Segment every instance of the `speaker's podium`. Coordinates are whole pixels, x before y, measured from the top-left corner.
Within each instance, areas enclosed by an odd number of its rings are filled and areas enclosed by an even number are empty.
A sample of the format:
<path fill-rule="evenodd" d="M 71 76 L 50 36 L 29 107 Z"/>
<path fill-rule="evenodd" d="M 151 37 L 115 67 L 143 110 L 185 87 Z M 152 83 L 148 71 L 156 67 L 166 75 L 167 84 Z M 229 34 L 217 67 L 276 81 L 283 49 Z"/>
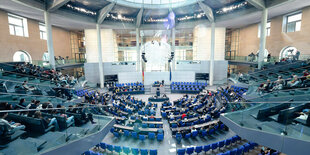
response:
<path fill-rule="evenodd" d="M 161 97 L 161 92 L 164 92 L 164 87 L 153 87 L 152 88 L 153 91 L 153 88 L 155 88 L 154 91 L 155 89 L 155 94 L 157 95 L 148 98 L 148 101 L 153 102 L 160 102 L 169 101 L 169 99 L 164 93 Z"/>

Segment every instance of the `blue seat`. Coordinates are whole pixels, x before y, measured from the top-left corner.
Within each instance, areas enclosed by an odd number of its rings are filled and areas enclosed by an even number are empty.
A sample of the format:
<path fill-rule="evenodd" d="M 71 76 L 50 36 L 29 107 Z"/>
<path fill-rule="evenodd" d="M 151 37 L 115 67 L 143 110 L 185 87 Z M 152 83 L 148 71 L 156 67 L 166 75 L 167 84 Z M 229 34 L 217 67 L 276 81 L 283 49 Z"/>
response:
<path fill-rule="evenodd" d="M 139 140 L 141 140 L 143 142 L 145 139 L 145 135 L 140 135 L 139 133 Z"/>
<path fill-rule="evenodd" d="M 157 150 L 155 149 L 156 150 L 152 150 L 148 151 L 150 152 L 150 155 L 157 155 Z"/>
<path fill-rule="evenodd" d="M 148 138 L 152 140 L 156 139 L 155 138 L 155 133 L 151 132 L 148 133 Z"/>
<path fill-rule="evenodd" d="M 137 148 L 132 148 L 131 151 L 133 155 L 138 155 L 139 153 L 139 149 Z"/>
<path fill-rule="evenodd" d="M 157 135 L 157 140 L 159 141 L 163 141 L 164 137 L 164 134 L 160 133 Z"/>
<path fill-rule="evenodd" d="M 190 155 L 190 154 L 194 153 L 194 147 L 190 147 L 186 149 L 186 153 Z"/>
<path fill-rule="evenodd" d="M 83 153 L 85 155 L 100 155 L 100 153 L 98 153 L 94 152 L 90 150 Z"/>
<path fill-rule="evenodd" d="M 122 148 L 119 146 L 114 146 L 114 151 L 118 153 L 122 152 Z"/>
<path fill-rule="evenodd" d="M 198 155 L 201 151 L 202 153 L 203 146 L 196 146 L 195 151 Z"/>
<path fill-rule="evenodd" d="M 146 149 L 140 149 L 140 154 L 143 155 L 148 155 L 148 150 Z"/>
<path fill-rule="evenodd" d="M 178 127 L 177 124 L 175 124 L 175 123 L 171 125 L 171 128 L 177 128 Z"/>
<path fill-rule="evenodd" d="M 110 130 L 111 133 L 113 133 L 115 129 L 112 127 Z"/>
<path fill-rule="evenodd" d="M 230 151 L 230 155 L 236 155 L 237 154 L 237 150 L 239 149 L 236 148 Z"/>
<path fill-rule="evenodd" d="M 149 124 L 149 128 L 155 128 L 155 124 Z"/>
<path fill-rule="evenodd" d="M 101 149 L 105 150 L 106 148 L 106 144 L 102 142 L 99 144 L 99 145 Z"/>
<path fill-rule="evenodd" d="M 182 134 L 180 133 L 176 133 L 176 139 L 178 143 L 180 143 L 182 139 Z"/>
<path fill-rule="evenodd" d="M 258 144 L 253 142 L 249 142 L 250 146 L 250 150 L 254 149 L 254 146 L 255 148 Z"/>
<path fill-rule="evenodd" d="M 203 130 L 202 129 L 201 134 L 202 137 L 207 136 L 207 131 L 205 130 Z"/>
<path fill-rule="evenodd" d="M 211 135 L 215 133 L 215 130 L 213 128 L 209 130 L 209 135 Z"/>
<path fill-rule="evenodd" d="M 138 138 L 138 136 L 137 132 L 132 132 L 131 136 L 134 138 Z"/>
<path fill-rule="evenodd" d="M 243 154 L 244 146 L 240 146 L 237 150 L 237 151 L 236 155 L 242 155 Z"/>
<path fill-rule="evenodd" d="M 107 149 L 111 152 L 113 152 L 114 148 L 113 145 L 107 144 Z"/>
<path fill-rule="evenodd" d="M 121 135 L 117 132 L 113 132 L 114 137 L 119 137 Z"/>
<path fill-rule="evenodd" d="M 250 148 L 250 144 L 246 143 L 245 145 L 244 143 L 244 148 L 243 152 L 248 152 Z"/>
<path fill-rule="evenodd" d="M 231 144 L 232 138 L 227 139 L 225 141 L 225 145 L 228 146 Z"/>
<path fill-rule="evenodd" d="M 204 152 L 208 152 L 210 150 L 211 146 L 209 145 L 205 145 L 203 148 Z"/>
<path fill-rule="evenodd" d="M 148 128 L 147 124 L 142 124 L 142 128 Z"/>
<path fill-rule="evenodd" d="M 197 137 L 198 135 L 198 131 L 193 131 L 192 133 L 192 137 Z"/>
<path fill-rule="evenodd" d="M 185 155 L 186 149 L 178 149 L 177 151 L 177 155 Z"/>
<path fill-rule="evenodd" d="M 224 139 L 223 141 L 219 141 L 218 143 L 218 147 L 221 148 L 224 146 L 225 143 Z"/>
<path fill-rule="evenodd" d="M 215 143 L 211 144 L 212 151 L 213 150 L 214 150 L 218 148 L 218 143 Z"/>
<path fill-rule="evenodd" d="M 130 131 L 126 130 L 124 130 L 124 136 L 129 137 L 130 135 Z"/>
<path fill-rule="evenodd" d="M 187 133 L 185 136 L 186 139 L 189 139 L 191 137 L 191 133 Z"/>
<path fill-rule="evenodd" d="M 131 151 L 129 147 L 123 147 L 123 152 L 128 155 Z"/>

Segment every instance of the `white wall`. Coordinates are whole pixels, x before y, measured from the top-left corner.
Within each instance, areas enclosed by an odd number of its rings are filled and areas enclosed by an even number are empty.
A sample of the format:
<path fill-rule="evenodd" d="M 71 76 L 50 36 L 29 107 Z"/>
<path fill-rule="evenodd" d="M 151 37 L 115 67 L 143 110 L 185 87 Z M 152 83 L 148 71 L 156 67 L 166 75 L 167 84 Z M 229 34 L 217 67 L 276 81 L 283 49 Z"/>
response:
<path fill-rule="evenodd" d="M 116 44 L 116 39 L 114 31 L 111 29 L 101 29 L 101 36 L 102 54 L 103 62 L 113 62 L 115 58 Z M 85 44 L 86 48 L 87 62 L 91 63 L 96 62 L 98 62 L 97 39 L 97 33 L 96 29 L 86 29 L 84 30 L 85 34 Z"/>
<path fill-rule="evenodd" d="M 211 50 L 211 28 L 206 26 L 207 25 L 199 25 L 194 28 L 194 39 L 193 44 L 194 56 L 194 60 L 210 60 Z M 215 30 L 215 51 L 214 56 L 215 60 L 224 60 L 225 52 L 225 42 L 226 28 L 218 27 Z"/>

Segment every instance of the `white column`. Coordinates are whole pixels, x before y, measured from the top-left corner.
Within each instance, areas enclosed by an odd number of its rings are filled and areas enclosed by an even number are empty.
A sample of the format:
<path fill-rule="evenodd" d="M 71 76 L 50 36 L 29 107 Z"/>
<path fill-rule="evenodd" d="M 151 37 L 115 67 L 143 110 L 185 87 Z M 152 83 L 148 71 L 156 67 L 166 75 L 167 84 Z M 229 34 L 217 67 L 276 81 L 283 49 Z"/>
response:
<path fill-rule="evenodd" d="M 171 49 L 174 53 L 174 55 L 176 55 L 175 51 L 176 53 L 175 48 L 175 28 L 172 28 L 172 48 Z M 172 61 L 172 63 L 171 70 L 174 71 L 175 71 L 175 56 Z"/>
<path fill-rule="evenodd" d="M 268 30 L 266 30 L 268 15 L 268 11 L 266 7 L 265 9 L 263 9 L 261 21 L 260 34 L 261 32 L 260 37 L 260 46 L 258 58 L 258 69 L 261 69 L 263 65 L 264 59 L 264 55 L 266 43 L 266 31 Z"/>
<path fill-rule="evenodd" d="M 136 65 L 137 67 L 137 72 L 140 72 L 141 64 L 141 63 L 140 59 L 141 61 L 140 56 L 141 56 L 140 51 L 140 43 L 139 45 L 140 41 L 139 42 L 140 34 L 139 30 L 140 32 L 139 28 L 136 28 L 136 43 L 137 57 Z"/>
<path fill-rule="evenodd" d="M 210 61 L 210 65 L 209 80 L 209 85 L 212 86 L 213 86 L 214 76 L 214 58 L 215 42 L 215 24 L 213 21 L 211 24 L 211 48 Z"/>
<path fill-rule="evenodd" d="M 52 27 L 50 21 L 50 16 L 48 11 L 44 11 L 45 25 L 46 29 L 47 41 L 47 46 L 49 57 L 49 63 L 51 68 L 55 69 L 55 60 L 54 55 L 55 57 L 54 52 L 53 42 L 52 31 Z"/>
<path fill-rule="evenodd" d="M 103 88 L 104 86 L 104 77 L 103 68 L 102 53 L 101 38 L 101 33 L 100 24 L 96 24 L 97 34 L 97 38 L 98 54 L 98 60 L 99 68 L 100 84 L 100 88 Z"/>

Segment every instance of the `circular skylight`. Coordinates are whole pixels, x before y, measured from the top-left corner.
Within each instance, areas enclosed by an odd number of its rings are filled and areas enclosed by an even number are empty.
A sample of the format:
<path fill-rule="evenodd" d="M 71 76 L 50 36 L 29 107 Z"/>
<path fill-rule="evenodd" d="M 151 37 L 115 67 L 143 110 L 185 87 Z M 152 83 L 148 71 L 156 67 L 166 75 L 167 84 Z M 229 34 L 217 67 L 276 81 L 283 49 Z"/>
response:
<path fill-rule="evenodd" d="M 182 2 L 183 2 L 188 0 L 124 0 L 126 1 L 135 3 L 148 4 L 170 4 Z"/>

